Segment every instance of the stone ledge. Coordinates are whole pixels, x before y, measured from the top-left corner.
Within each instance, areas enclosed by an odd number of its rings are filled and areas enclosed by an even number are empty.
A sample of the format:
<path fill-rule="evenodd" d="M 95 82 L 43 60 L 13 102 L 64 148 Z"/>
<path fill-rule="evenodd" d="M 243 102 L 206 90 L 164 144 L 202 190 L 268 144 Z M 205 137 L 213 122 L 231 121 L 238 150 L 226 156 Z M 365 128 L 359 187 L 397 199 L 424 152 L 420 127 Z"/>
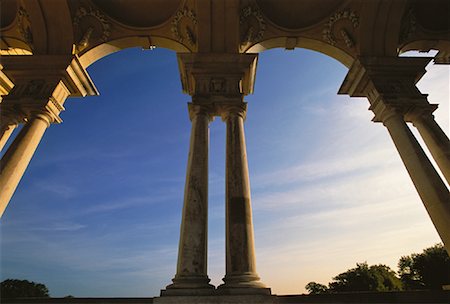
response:
<path fill-rule="evenodd" d="M 213 296 L 166 296 L 153 299 L 153 303 L 160 304 L 239 304 L 243 303 L 248 304 L 274 304 L 278 303 L 276 296 L 258 295 L 217 295 Z"/>

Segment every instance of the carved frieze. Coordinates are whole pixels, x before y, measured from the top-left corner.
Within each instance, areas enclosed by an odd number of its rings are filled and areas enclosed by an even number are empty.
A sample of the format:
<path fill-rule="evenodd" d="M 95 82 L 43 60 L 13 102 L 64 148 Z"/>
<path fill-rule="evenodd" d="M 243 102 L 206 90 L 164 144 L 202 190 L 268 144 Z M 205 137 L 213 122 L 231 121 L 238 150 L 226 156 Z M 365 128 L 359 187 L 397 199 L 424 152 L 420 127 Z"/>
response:
<path fill-rule="evenodd" d="M 20 34 L 25 42 L 31 47 L 29 48 L 33 48 L 33 38 L 30 19 L 28 14 L 24 7 L 21 6 L 18 11 L 18 16 L 17 29 Z"/>
<path fill-rule="evenodd" d="M 353 48 L 355 44 L 354 38 L 352 37 L 352 33 L 359 25 L 359 18 L 355 12 L 348 10 L 342 10 L 344 11 L 339 11 L 333 14 L 325 25 L 325 27 L 322 33 L 325 41 L 333 46 L 337 44 L 338 39 L 342 39 L 348 48 Z M 337 38 L 337 33 L 339 33 L 340 38 Z"/>
<path fill-rule="evenodd" d="M 240 25 L 241 45 L 244 45 L 248 43 L 252 43 L 260 41 L 263 39 L 266 28 L 266 23 L 262 14 L 259 8 L 250 6 L 242 8 L 240 15 L 240 22 L 239 20 Z"/>
<path fill-rule="evenodd" d="M 87 8 L 85 7 L 80 7 L 77 11 L 73 20 L 73 24 L 77 34 L 78 41 L 76 47 L 78 51 L 80 51 L 87 47 L 92 41 L 94 39 L 100 40 L 102 42 L 106 42 L 111 34 L 111 25 L 109 21 L 105 15 L 99 10 L 92 7 Z"/>
<path fill-rule="evenodd" d="M 176 13 L 171 26 L 171 31 L 173 35 L 178 41 L 182 43 L 186 42 L 193 48 L 197 43 L 197 19 L 194 11 L 186 8 L 180 10 Z"/>

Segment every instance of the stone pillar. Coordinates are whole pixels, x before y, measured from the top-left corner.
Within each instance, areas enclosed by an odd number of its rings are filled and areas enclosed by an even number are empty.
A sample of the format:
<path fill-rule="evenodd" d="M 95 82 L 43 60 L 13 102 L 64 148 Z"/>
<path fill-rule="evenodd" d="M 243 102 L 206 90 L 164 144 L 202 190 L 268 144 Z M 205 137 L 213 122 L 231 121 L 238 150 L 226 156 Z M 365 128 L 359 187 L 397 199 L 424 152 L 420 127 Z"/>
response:
<path fill-rule="evenodd" d="M 17 126 L 17 124 L 9 124 L 2 126 L 0 130 L 0 151 L 3 149 L 14 130 Z"/>
<path fill-rule="evenodd" d="M 392 108 L 389 107 L 379 116 L 386 127 L 415 186 L 431 219 L 446 247 L 449 248 L 450 244 L 450 195 L 448 190 L 409 128 L 404 121 L 403 116 Z"/>
<path fill-rule="evenodd" d="M 39 113 L 34 115 L 30 120 L 23 128 L 2 158 L 0 162 L 0 216 L 2 215 L 7 205 L 19 183 L 46 129 L 52 121 L 52 118 L 46 113 Z"/>
<path fill-rule="evenodd" d="M 368 97 L 370 104 L 370 108 L 375 114 L 373 121 L 382 123 L 386 126 L 417 191 L 432 221 L 448 252 L 450 253 L 450 196 L 449 191 L 405 122 L 411 121 L 421 128 L 425 140 L 435 156 L 440 156 L 445 149 L 445 141 L 443 137 L 442 130 L 438 130 L 434 122 L 417 120 L 423 113 L 432 113 L 436 106 L 428 103 L 426 95 L 421 93 L 415 85 L 425 73 L 425 67 L 432 58 L 384 57 L 365 57 L 355 60 L 339 90 L 339 94 L 348 94 L 353 97 Z"/>
<path fill-rule="evenodd" d="M 161 295 L 198 295 L 211 294 L 215 287 L 209 284 L 210 280 L 207 275 L 207 236 L 208 214 L 208 160 L 209 138 L 209 124 L 211 117 L 207 107 L 190 103 L 189 108 L 192 125 L 187 170 L 180 236 L 177 268 L 177 272 L 173 280 L 173 284 L 166 287 L 167 289 L 161 291 Z"/>
<path fill-rule="evenodd" d="M 223 280 L 224 284 L 220 286 L 222 292 L 231 293 L 270 294 L 270 289 L 260 282 L 256 269 L 251 201 L 249 175 L 244 130 L 244 120 L 246 112 L 246 103 L 239 104 L 225 107 L 222 116 L 226 124 L 226 274 Z"/>
<path fill-rule="evenodd" d="M 450 185 L 450 143 L 449 139 L 434 119 L 433 115 L 429 113 L 429 114 L 418 115 L 414 117 L 412 121 L 414 126 L 416 127 L 436 162 L 447 181 Z"/>
<path fill-rule="evenodd" d="M 3 213 L 30 161 L 49 123 L 61 123 L 60 112 L 64 110 L 64 102 L 70 96 L 77 97 L 98 95 L 98 91 L 84 68 L 80 62 L 77 56 L 67 55 L 34 55 L 32 56 L 6 56 L 2 57 L 0 76 L 0 92 L 3 96 L 0 105 L 1 120 L 3 125 L 11 125 L 21 123 L 26 123 L 4 155 L 1 161 L 0 186 L 0 211 Z M 14 85 L 8 82 L 8 79 L 14 80 Z M 7 138 L 2 136 L 2 141 Z"/>

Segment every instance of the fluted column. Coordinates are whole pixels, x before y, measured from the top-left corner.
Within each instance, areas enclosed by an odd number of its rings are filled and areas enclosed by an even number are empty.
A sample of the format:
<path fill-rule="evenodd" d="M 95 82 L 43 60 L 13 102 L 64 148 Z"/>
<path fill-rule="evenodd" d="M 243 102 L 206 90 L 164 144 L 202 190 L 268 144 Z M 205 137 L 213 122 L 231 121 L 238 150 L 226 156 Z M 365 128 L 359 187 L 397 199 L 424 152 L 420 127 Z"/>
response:
<path fill-rule="evenodd" d="M 41 112 L 33 115 L 29 121 L 22 129 L 4 155 L 0 161 L 0 216 L 2 215 L 7 205 L 19 183 L 34 153 L 44 134 L 46 129 L 52 121 L 52 118 L 46 113 Z"/>
<path fill-rule="evenodd" d="M 430 113 L 426 113 L 428 114 L 418 115 L 412 120 L 413 124 L 417 129 L 432 155 L 433 157 L 447 181 L 450 185 L 450 143 L 449 139 L 434 119 L 434 116 Z"/>
<path fill-rule="evenodd" d="M 388 106 L 378 115 L 388 130 L 391 137 L 410 176 L 418 193 L 421 198 L 428 213 L 447 249 L 450 248 L 450 195 L 448 190 L 409 128 L 406 124 L 401 114 L 397 112 L 393 108 Z"/>
<path fill-rule="evenodd" d="M 192 124 L 185 189 L 184 203 L 182 215 L 177 268 L 177 272 L 173 280 L 173 284 L 166 287 L 167 289 L 161 292 L 162 295 L 186 295 L 207 294 L 213 292 L 214 286 L 210 285 L 207 273 L 207 236 L 208 214 L 208 160 L 209 138 L 209 124 L 211 117 L 207 107 L 190 103 L 189 108 L 190 116 Z"/>
<path fill-rule="evenodd" d="M 3 126 L 2 126 L 0 130 L 0 152 L 6 144 L 11 135 L 17 126 L 17 124 L 7 124 Z"/>
<path fill-rule="evenodd" d="M 254 238 L 249 177 L 244 128 L 244 120 L 246 112 L 246 103 L 229 106 L 224 108 L 222 116 L 226 123 L 226 276 L 223 278 L 224 284 L 219 287 L 223 290 L 232 289 L 239 290 L 233 292 L 250 293 L 257 293 L 270 294 L 270 289 L 261 283 L 256 271 L 256 265 L 254 243 Z"/>

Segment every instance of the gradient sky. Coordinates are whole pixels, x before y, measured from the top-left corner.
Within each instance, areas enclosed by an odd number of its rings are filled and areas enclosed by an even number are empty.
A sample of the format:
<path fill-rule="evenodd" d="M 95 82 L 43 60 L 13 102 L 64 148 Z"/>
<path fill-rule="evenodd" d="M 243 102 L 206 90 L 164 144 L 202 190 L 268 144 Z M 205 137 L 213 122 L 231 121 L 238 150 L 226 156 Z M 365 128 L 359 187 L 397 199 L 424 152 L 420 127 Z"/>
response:
<path fill-rule="evenodd" d="M 32 280 L 46 284 L 53 297 L 72 295 L 79 297 L 142 297 L 157 296 L 175 274 L 190 129 L 187 107 L 189 96 L 182 93 L 175 53 L 164 49 L 150 51 L 127 49 L 104 58 L 87 68 L 101 95 L 82 99 L 69 99 L 61 116 L 65 122 L 48 129 L 12 200 L 1 220 L 1 280 L 12 278 Z M 314 281 L 326 284 L 336 275 L 362 262 L 387 264 L 395 270 L 400 256 L 418 252 L 440 241 L 386 130 L 382 124 L 372 122 L 367 100 L 335 95 L 348 70 L 342 64 L 319 53 L 298 49 L 294 51 L 272 50 L 260 54 L 254 95 L 247 97 L 248 111 L 245 127 L 251 184 L 258 274 L 275 294 L 303 293 L 306 282 Z M 219 285 L 224 274 L 225 230 L 225 124 L 217 117 L 211 125 L 209 211 L 209 275 L 214 285 Z M 440 104 L 435 118 L 447 134 L 449 129 L 449 66 L 430 66 L 419 86 L 423 93 L 429 93 L 429 102 Z"/>

